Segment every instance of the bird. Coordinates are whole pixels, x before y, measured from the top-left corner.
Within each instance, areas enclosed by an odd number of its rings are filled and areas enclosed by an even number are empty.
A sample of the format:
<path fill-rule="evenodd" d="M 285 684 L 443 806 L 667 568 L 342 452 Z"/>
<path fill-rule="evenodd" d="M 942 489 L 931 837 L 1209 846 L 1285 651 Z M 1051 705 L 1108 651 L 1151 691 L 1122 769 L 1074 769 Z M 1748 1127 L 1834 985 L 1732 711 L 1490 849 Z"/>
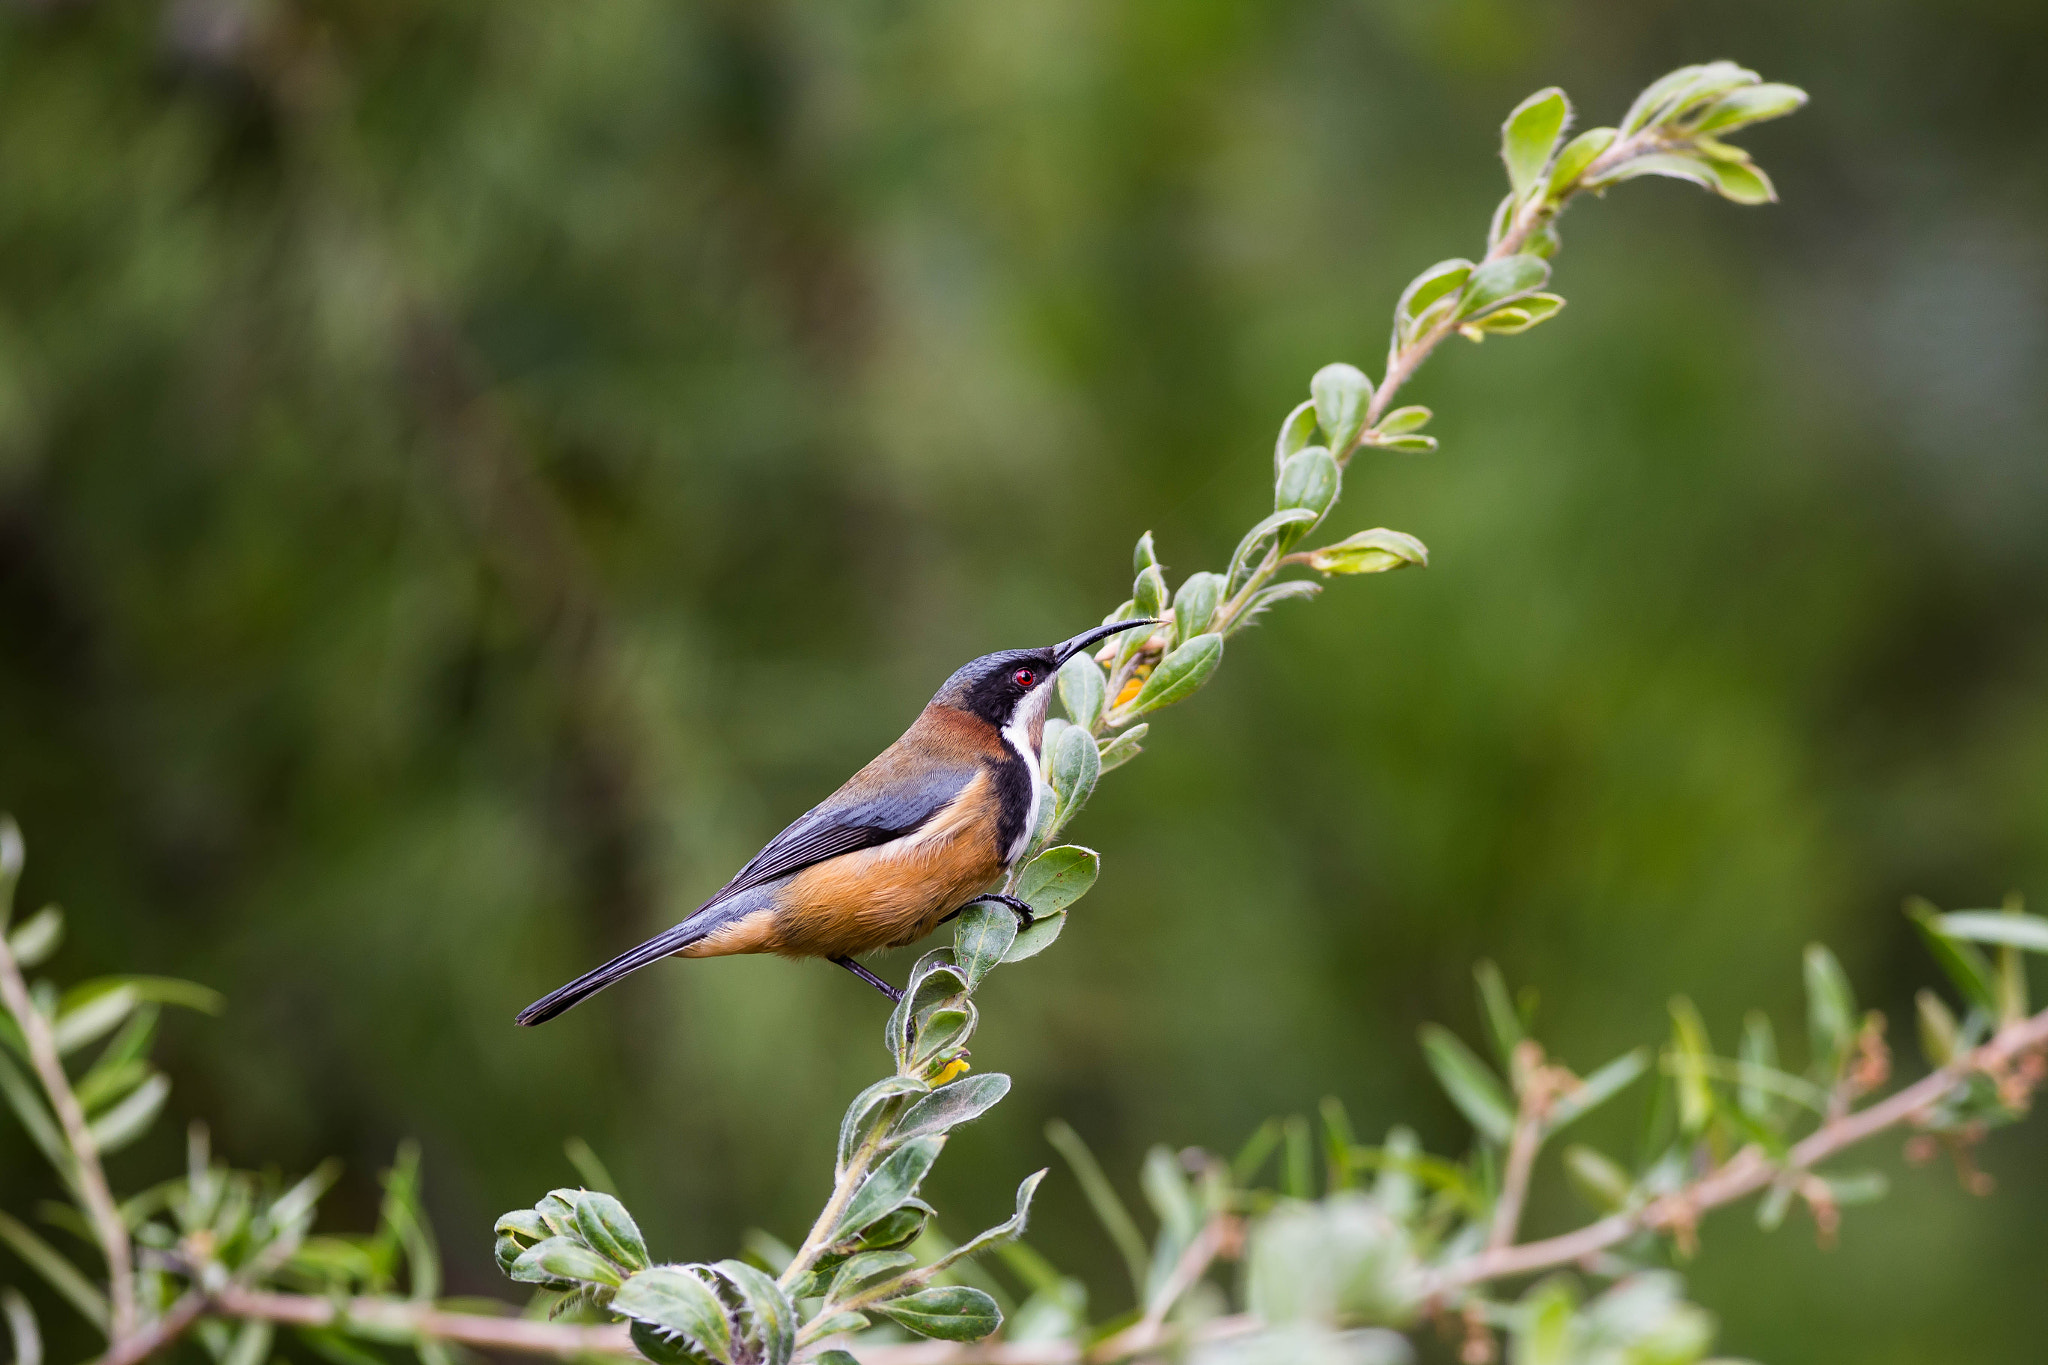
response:
<path fill-rule="evenodd" d="M 986 889 L 1008 873 L 1029 843 L 1038 819 L 1042 783 L 1040 755 L 1046 715 L 1058 672 L 1070 659 L 1116 634 L 1163 621 L 1140 618 L 1103 623 L 1054 646 L 987 653 L 954 671 L 902 736 L 823 801 L 787 826 L 698 909 L 677 924 L 541 998 L 516 1015 L 518 1025 L 537 1026 L 656 960 L 761 953 L 829 959 L 897 1002 L 902 993 L 855 960 L 866 951 L 909 944 L 977 901 L 1003 904 L 1028 928 L 1033 912 L 1023 899 Z"/>

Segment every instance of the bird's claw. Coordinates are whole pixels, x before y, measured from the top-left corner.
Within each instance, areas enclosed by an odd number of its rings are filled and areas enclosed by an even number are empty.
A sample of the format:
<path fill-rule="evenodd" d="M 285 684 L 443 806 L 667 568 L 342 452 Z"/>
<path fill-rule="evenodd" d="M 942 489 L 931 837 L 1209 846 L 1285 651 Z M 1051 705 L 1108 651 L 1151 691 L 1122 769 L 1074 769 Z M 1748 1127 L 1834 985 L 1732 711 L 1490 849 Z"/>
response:
<path fill-rule="evenodd" d="M 1029 929 L 1037 917 L 1028 902 L 1007 893 L 989 893 L 975 898 L 966 904 L 987 903 L 999 904 L 1011 910 L 1016 917 L 1018 932 Z"/>

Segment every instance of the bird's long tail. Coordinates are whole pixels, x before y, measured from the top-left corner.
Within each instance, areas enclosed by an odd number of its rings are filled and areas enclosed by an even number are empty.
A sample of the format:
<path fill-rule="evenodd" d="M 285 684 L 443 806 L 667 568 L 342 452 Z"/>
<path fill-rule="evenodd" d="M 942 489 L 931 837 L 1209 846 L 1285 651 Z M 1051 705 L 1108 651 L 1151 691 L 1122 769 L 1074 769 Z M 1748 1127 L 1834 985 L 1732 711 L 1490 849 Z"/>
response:
<path fill-rule="evenodd" d="M 538 1025 L 549 1020 L 640 968 L 673 954 L 704 938 L 707 933 L 701 912 L 550 993 L 527 1007 L 516 1016 L 516 1023 L 526 1026 Z"/>

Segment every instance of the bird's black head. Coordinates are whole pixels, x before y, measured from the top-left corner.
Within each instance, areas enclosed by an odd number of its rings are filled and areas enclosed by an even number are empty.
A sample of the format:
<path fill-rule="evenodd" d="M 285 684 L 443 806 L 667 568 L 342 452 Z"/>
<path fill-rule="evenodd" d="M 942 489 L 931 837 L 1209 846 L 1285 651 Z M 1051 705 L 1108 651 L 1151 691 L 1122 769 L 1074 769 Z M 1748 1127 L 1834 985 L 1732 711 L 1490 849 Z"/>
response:
<path fill-rule="evenodd" d="M 1111 635 L 1137 627 L 1157 625 L 1157 620 L 1137 619 L 1096 627 L 1060 644 L 1043 648 L 1000 651 L 977 658 L 956 671 L 934 697 L 934 702 L 968 712 L 1001 729 L 1021 720 L 1035 733 L 1050 701 L 1053 679 L 1066 661 Z"/>

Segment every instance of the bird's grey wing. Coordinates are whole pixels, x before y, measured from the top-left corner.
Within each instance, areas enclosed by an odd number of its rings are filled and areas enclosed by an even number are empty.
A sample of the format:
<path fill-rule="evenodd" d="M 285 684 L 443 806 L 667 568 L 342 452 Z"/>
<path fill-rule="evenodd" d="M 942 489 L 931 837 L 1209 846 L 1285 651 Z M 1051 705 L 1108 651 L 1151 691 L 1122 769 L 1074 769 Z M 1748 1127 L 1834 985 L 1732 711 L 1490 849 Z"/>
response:
<path fill-rule="evenodd" d="M 746 890 L 847 853 L 875 847 L 916 831 L 958 796 L 978 770 L 972 765 L 948 765 L 923 772 L 907 782 L 893 772 L 877 792 L 843 789 L 793 822 L 773 839 L 731 881 L 706 903 L 705 909 Z"/>

